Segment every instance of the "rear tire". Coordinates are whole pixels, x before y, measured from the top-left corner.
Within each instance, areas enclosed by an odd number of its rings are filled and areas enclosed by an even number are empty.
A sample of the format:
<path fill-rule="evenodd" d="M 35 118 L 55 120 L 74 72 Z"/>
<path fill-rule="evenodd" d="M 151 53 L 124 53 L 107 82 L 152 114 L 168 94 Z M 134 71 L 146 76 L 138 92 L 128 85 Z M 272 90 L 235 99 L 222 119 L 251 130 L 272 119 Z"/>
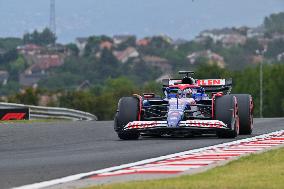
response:
<path fill-rule="evenodd" d="M 116 114 L 114 121 L 114 128 L 117 133 L 119 138 L 123 140 L 135 140 L 139 138 L 140 134 L 138 131 L 132 131 L 134 130 L 126 131 L 122 129 L 130 122 L 139 120 L 138 119 L 140 106 L 140 104 L 138 99 L 134 97 L 123 97 L 119 100 L 118 107 L 118 111 Z"/>
<path fill-rule="evenodd" d="M 238 110 L 236 97 L 232 95 L 223 95 L 225 96 L 217 97 L 216 96 L 215 105 L 215 119 L 223 122 L 227 125 L 230 130 L 218 130 L 217 132 L 217 136 L 220 138 L 234 138 L 238 136 L 239 130 Z"/>
<path fill-rule="evenodd" d="M 240 128 L 240 134 L 247 135 L 248 135 L 252 134 L 253 126 L 253 103 L 251 95 L 247 94 L 234 94 L 234 96 L 236 96 L 238 103 L 239 114 Z"/>

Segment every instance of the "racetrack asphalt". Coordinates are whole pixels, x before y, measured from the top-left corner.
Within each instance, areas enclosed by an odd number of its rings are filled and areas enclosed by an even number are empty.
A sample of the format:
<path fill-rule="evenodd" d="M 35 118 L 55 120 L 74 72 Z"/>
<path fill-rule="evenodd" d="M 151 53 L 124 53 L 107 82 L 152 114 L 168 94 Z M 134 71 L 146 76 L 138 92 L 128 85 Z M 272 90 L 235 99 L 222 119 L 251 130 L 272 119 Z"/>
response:
<path fill-rule="evenodd" d="M 31 123 L 3 124 L 0 125 L 0 188 L 8 188 L 50 180 L 75 174 L 87 172 L 141 160 L 184 151 L 213 145 L 231 141 L 263 134 L 284 129 L 284 118 L 279 118 L 275 119 L 255 119 L 253 136 L 240 135 L 235 139 L 219 139 L 214 136 L 210 136 L 186 138 L 171 138 L 167 137 L 161 138 L 155 138 L 143 137 L 136 141 L 122 141 L 118 139 L 113 129 L 113 121 L 84 122 Z"/>

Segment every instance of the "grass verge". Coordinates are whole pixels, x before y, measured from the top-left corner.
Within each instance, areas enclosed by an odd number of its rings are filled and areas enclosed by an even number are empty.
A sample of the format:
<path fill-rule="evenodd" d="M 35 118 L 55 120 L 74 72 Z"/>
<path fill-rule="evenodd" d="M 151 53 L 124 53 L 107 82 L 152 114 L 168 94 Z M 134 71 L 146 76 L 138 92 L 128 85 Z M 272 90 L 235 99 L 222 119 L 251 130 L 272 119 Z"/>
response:
<path fill-rule="evenodd" d="M 260 154 L 255 154 L 238 159 L 240 160 L 233 161 L 223 166 L 217 167 L 206 172 L 193 175 L 188 175 L 169 179 L 165 179 L 145 181 L 139 181 L 117 184 L 95 186 L 87 189 L 159 189 L 216 189 L 214 188 L 223 189 L 280 189 L 284 188 L 284 147 L 279 149 L 273 150 Z"/>

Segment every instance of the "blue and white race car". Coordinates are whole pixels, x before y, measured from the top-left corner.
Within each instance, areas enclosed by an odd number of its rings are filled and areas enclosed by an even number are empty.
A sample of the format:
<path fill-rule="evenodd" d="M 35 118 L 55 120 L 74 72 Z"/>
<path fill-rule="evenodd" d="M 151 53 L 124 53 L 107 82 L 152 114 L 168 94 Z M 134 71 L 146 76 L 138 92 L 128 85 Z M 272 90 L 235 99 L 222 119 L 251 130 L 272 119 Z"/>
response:
<path fill-rule="evenodd" d="M 232 80 L 220 79 L 214 79 L 196 80 L 189 76 L 194 73 L 190 71 L 180 71 L 179 74 L 187 74 L 183 79 L 169 79 L 163 81 L 163 87 L 164 97 L 158 97 L 151 93 L 140 95 L 134 95 L 130 97 L 123 97 L 119 100 L 117 112 L 114 121 L 114 128 L 120 139 L 129 140 L 138 139 L 140 135 L 161 136 L 184 136 L 216 133 L 219 138 L 234 138 L 239 134 L 251 134 L 253 127 L 253 101 L 251 95 L 247 94 L 230 94 L 232 86 Z"/>

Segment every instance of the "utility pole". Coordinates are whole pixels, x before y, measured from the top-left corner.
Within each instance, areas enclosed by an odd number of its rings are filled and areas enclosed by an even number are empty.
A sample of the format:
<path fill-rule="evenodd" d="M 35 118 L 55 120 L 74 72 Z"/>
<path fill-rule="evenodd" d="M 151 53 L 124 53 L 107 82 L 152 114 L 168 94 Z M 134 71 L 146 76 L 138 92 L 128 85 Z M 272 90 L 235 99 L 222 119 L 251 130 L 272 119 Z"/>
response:
<path fill-rule="evenodd" d="M 260 118 L 263 118 L 263 60 L 261 60 L 260 63 L 259 77 L 260 93 L 260 110 L 259 114 Z M 261 55 L 263 59 L 265 52 L 266 54 L 267 49 L 266 45 L 263 49 L 264 50 L 256 50 L 256 54 Z"/>
<path fill-rule="evenodd" d="M 260 64 L 260 77 L 259 75 L 260 81 L 260 118 L 263 118 L 263 61 L 261 61 Z"/>
<path fill-rule="evenodd" d="M 50 23 L 49 28 L 56 36 L 56 22 L 55 7 L 55 0 L 50 0 Z"/>

